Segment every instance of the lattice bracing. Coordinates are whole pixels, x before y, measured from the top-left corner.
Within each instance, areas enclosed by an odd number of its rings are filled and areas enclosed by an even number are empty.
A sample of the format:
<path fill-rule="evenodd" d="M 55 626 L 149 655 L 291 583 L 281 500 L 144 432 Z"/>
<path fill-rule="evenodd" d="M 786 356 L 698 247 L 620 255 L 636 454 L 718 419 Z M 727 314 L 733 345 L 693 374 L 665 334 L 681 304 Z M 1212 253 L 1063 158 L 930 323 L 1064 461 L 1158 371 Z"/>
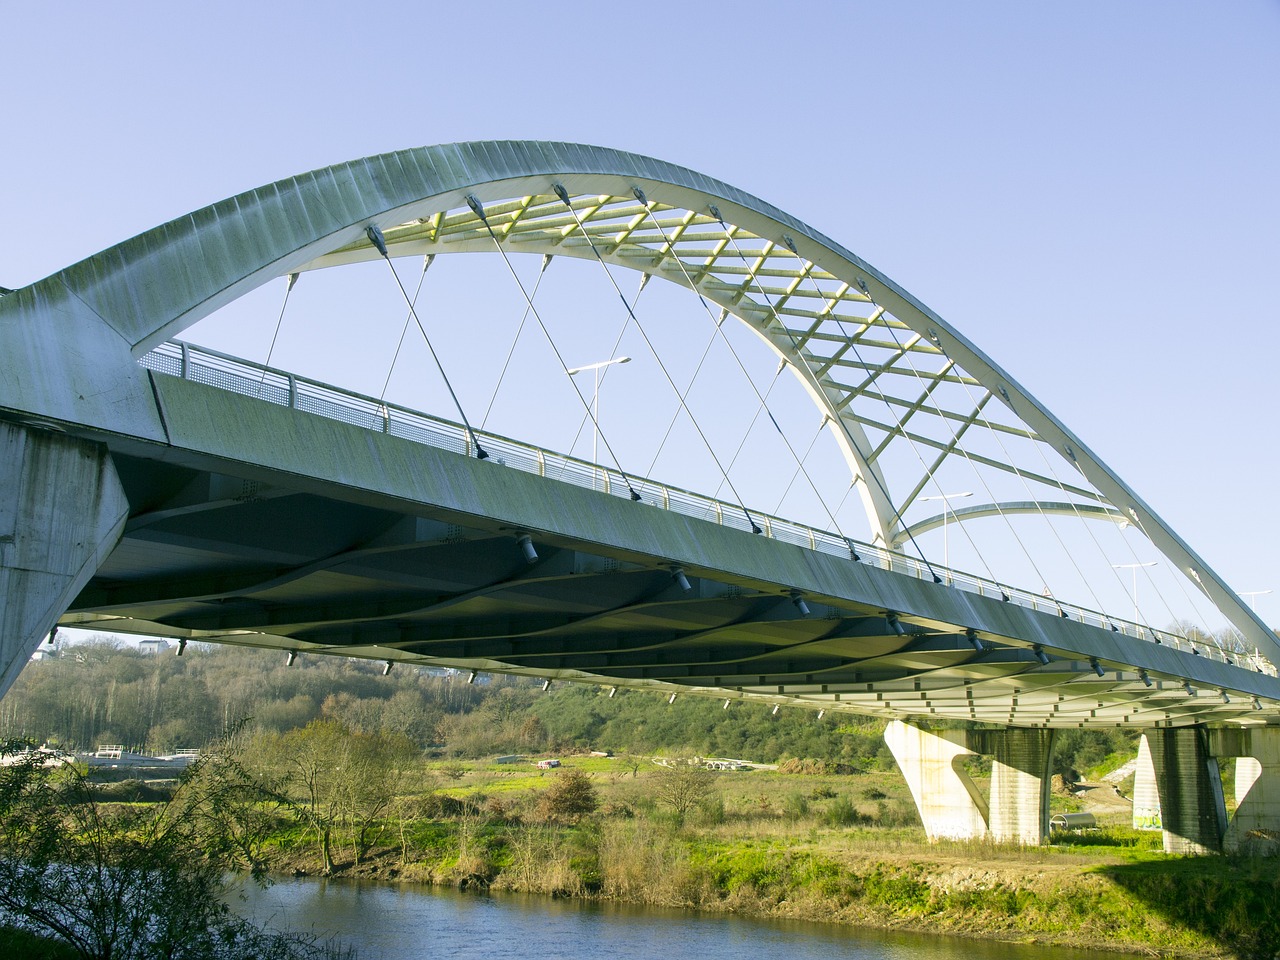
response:
<path fill-rule="evenodd" d="M 478 201 L 481 211 L 456 197 L 443 209 L 402 209 L 382 227 L 392 256 L 494 251 L 495 239 L 509 252 L 597 259 L 692 289 L 718 318 L 731 313 L 771 348 L 807 391 L 847 464 L 853 502 L 860 500 L 875 544 L 924 556 L 914 538 L 950 524 L 955 537 L 999 526 L 1007 550 L 1028 518 L 1053 525 L 1063 518 L 1139 530 L 1187 576 L 1194 594 L 1205 593 L 1257 649 L 1261 626 L 1233 595 L 1137 497 L 1032 397 L 965 338 L 870 267 L 814 231 L 741 201 L 651 179 L 581 176 L 528 178 L 517 184 L 537 189 L 511 192 L 512 182 L 483 185 L 465 199 Z M 367 241 L 358 240 L 306 264 L 304 270 L 376 257 Z M 1029 548 L 1023 547 L 1029 579 L 1039 579 Z M 615 186 L 609 193 L 590 189 L 593 180 Z M 966 500 L 951 500 L 951 492 L 964 487 Z M 1055 530 L 1064 551 L 1072 549 Z"/>

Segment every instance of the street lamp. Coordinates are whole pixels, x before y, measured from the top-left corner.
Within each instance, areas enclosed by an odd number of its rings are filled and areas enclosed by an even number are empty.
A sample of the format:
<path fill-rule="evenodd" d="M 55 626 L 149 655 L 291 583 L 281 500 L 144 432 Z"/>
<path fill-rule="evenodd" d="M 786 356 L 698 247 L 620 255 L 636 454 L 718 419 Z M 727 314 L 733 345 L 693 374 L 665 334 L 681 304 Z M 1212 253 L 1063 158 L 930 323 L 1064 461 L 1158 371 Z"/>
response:
<path fill-rule="evenodd" d="M 974 496 L 970 490 L 965 492 L 945 493 L 939 495 L 919 498 L 919 502 L 943 501 L 944 505 L 942 526 L 944 537 L 944 561 L 943 566 L 949 568 L 949 551 L 947 527 L 949 514 L 952 514 L 949 502 L 952 499 L 959 499 Z"/>
<path fill-rule="evenodd" d="M 1249 600 L 1251 610 L 1256 611 L 1255 599 L 1257 596 L 1271 594 L 1273 591 L 1269 589 L 1268 590 L 1248 591 L 1244 591 L 1240 592 L 1240 596 L 1248 598 Z"/>
<path fill-rule="evenodd" d="M 1150 561 L 1148 562 L 1138 562 L 1123 564 L 1112 564 L 1113 569 L 1129 569 L 1132 573 L 1133 588 L 1132 593 L 1135 611 L 1134 622 L 1139 624 L 1140 618 L 1138 601 L 1137 582 L 1137 572 L 1139 568 L 1157 566 L 1159 561 Z"/>
<path fill-rule="evenodd" d="M 598 444 L 600 432 L 599 425 L 599 397 L 600 371 L 608 366 L 630 362 L 631 358 L 627 356 L 621 356 L 598 362 L 567 369 L 567 374 L 571 377 L 586 371 L 592 371 L 594 375 L 593 397 L 590 409 L 592 414 L 593 424 L 593 439 L 592 458 L 593 464 L 598 464 Z"/>

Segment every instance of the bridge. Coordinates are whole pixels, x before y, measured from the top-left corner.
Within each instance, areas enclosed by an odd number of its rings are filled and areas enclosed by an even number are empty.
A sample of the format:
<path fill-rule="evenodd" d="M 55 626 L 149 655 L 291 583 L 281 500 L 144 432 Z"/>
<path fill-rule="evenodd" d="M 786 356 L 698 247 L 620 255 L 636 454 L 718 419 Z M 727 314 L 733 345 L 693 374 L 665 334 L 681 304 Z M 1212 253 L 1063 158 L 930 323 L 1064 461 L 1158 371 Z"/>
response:
<path fill-rule="evenodd" d="M 847 249 L 766 202 L 703 175 L 649 158 L 574 144 L 500 142 L 446 145 L 367 158 L 259 188 L 156 228 L 0 299 L 0 694 L 56 625 L 275 648 L 290 659 L 315 653 L 424 664 L 689 695 L 882 716 L 930 836 L 984 836 L 1034 844 L 1046 835 L 1049 761 L 1055 730 L 1099 724 L 1143 729 L 1134 820 L 1163 829 L 1169 851 L 1244 849 L 1280 831 L 1280 644 L 1251 608 L 1080 439 L 960 332 Z M 382 264 L 429 351 L 446 417 L 174 338 L 275 280 L 290 294 L 298 279 Z M 477 426 L 465 365 L 442 355 L 394 264 L 456 253 L 482 254 L 508 271 L 523 323 L 540 329 L 565 383 L 572 384 L 599 454 L 587 460 Z M 539 285 L 552 259 L 582 261 L 603 279 L 622 330 L 654 351 L 651 367 L 689 437 L 703 442 L 714 495 L 622 467 L 642 459 L 616 438 L 568 365 Z M 683 288 L 712 345 L 744 369 L 746 403 L 710 402 L 777 428 L 746 474 L 696 406 L 698 345 L 658 350 L 663 307 L 651 311 L 618 282 L 637 273 Z M 1182 575 L 1176 590 L 1229 625 L 1216 632 L 1142 622 L 1138 577 L 1156 562 Z M 749 348 L 766 357 L 821 421 L 807 449 L 766 379 L 746 370 Z M 742 496 L 763 475 L 789 477 L 809 518 L 788 520 Z M 981 796 L 955 761 L 973 752 L 993 756 L 991 796 Z M 1228 821 L 1216 764 L 1236 756 L 1236 814 Z M 1103 609 L 1097 578 L 1119 580 L 1124 617 Z M 952 568 L 951 548 L 985 568 L 980 575 Z M 522 278 L 513 260 L 541 265 Z M 1081 595 L 1046 587 L 1051 576 Z M 1086 552 L 1102 573 L 1081 570 Z"/>

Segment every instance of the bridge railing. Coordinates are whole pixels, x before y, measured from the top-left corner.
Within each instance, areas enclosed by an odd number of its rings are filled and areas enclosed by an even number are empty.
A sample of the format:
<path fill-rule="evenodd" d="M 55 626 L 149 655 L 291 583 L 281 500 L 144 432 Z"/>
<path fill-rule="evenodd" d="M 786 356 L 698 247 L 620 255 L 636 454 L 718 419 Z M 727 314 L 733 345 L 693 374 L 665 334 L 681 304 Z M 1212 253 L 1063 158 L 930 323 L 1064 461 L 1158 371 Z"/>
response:
<path fill-rule="evenodd" d="M 1211 643 L 1196 643 L 1186 637 L 1117 618 L 1053 598 L 853 540 L 831 532 L 753 511 L 749 519 L 740 506 L 648 479 L 629 478 L 645 502 L 680 514 L 747 531 L 753 519 L 767 537 L 824 553 L 845 557 L 918 579 L 937 580 L 947 586 L 1227 662 L 1243 659 L 1243 654 L 1230 655 Z M 473 445 L 462 425 L 178 340 L 162 344 L 139 361 L 146 368 L 396 437 L 463 454 L 474 454 Z M 479 434 L 486 452 L 497 464 L 625 497 L 631 492 L 625 479 L 615 470 L 498 435 Z"/>

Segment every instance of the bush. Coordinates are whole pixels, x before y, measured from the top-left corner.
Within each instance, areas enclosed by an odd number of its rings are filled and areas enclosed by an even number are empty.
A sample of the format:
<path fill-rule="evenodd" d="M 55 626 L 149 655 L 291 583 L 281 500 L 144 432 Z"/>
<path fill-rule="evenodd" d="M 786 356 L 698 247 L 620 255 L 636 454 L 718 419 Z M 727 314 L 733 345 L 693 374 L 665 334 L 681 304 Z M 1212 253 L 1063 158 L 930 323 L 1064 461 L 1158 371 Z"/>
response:
<path fill-rule="evenodd" d="M 809 816 L 809 804 L 807 799 L 802 793 L 790 793 L 783 800 L 783 818 L 791 823 Z"/>
<path fill-rule="evenodd" d="M 707 800 L 712 794 L 716 777 L 711 771 L 697 765 L 678 762 L 672 765 L 662 767 L 653 774 L 654 796 L 657 802 L 670 808 L 677 821 L 682 822 L 692 810 Z"/>
<path fill-rule="evenodd" d="M 856 806 L 846 796 L 837 796 L 822 814 L 823 822 L 832 827 L 852 826 L 865 822 L 868 818 L 863 817 L 858 811 Z"/>
<path fill-rule="evenodd" d="M 579 770 L 563 770 L 555 777 L 551 786 L 543 792 L 538 805 L 539 814 L 544 820 L 573 822 L 596 811 L 600 802 L 590 778 Z"/>
<path fill-rule="evenodd" d="M 875 821 L 882 827 L 896 827 L 919 826 L 921 822 L 917 811 L 913 803 L 901 800 L 891 801 L 878 801 Z"/>
<path fill-rule="evenodd" d="M 699 826 L 716 826 L 724 823 L 726 819 L 726 811 L 724 798 L 721 794 L 715 793 L 701 800 L 697 808 L 697 821 Z"/>

